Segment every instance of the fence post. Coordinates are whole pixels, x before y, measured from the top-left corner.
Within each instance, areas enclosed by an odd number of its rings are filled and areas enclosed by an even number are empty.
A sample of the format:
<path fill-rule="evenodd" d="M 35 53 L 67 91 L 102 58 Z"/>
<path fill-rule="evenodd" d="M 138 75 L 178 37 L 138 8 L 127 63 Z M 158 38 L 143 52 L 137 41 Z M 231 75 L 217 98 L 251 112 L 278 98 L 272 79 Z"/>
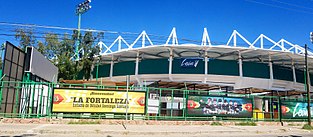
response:
<path fill-rule="evenodd" d="M 0 109 L 2 105 L 2 95 L 4 83 L 1 79 L 0 90 Z"/>
<path fill-rule="evenodd" d="M 42 107 L 44 103 L 42 103 L 43 95 L 43 85 L 42 81 L 40 84 L 41 86 L 41 91 L 40 96 L 39 100 L 40 98 L 39 106 L 36 107 L 39 107 L 39 115 L 37 111 L 37 117 L 38 117 L 42 116 L 42 112 L 41 112 L 43 108 L 44 107 Z M 39 95 L 39 92 L 38 93 Z"/>
<path fill-rule="evenodd" d="M 281 97 L 278 97 L 278 110 L 279 116 L 279 120 L 282 126 L 283 126 L 282 117 L 281 104 Z"/>
<path fill-rule="evenodd" d="M 161 117 L 161 99 L 162 89 L 159 89 L 159 94 L 160 92 L 159 97 L 159 111 L 158 109 L 159 113 L 158 111 L 159 117 Z M 156 115 L 156 119 L 157 121 L 157 117 Z"/>
<path fill-rule="evenodd" d="M 148 113 L 148 111 L 147 111 L 149 106 L 148 105 L 149 92 L 149 88 L 145 87 L 146 92 L 145 103 L 145 107 L 146 111 L 145 112 L 145 116 L 149 117 L 148 118 L 149 121 L 150 117 Z"/>
<path fill-rule="evenodd" d="M 173 104 L 174 100 L 173 95 L 173 90 L 172 88 L 171 95 L 171 116 L 170 116 L 172 120 L 173 108 Z"/>

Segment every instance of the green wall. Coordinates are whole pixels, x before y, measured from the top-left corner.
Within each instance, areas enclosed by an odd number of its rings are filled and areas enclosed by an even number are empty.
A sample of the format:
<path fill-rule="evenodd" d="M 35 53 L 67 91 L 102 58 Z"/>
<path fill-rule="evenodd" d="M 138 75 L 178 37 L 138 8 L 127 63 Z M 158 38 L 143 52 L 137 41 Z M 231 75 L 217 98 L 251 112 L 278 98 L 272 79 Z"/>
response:
<path fill-rule="evenodd" d="M 110 68 L 111 64 L 106 64 L 102 65 L 99 65 L 98 73 L 98 77 L 109 77 L 110 75 Z M 95 66 L 93 72 L 92 71 L 93 78 L 97 78 L 96 77 L 97 66 Z"/>
<path fill-rule="evenodd" d="M 239 75 L 239 67 L 237 61 L 231 60 L 209 60 L 208 71 L 209 74 L 224 75 L 240 76 Z"/>
<path fill-rule="evenodd" d="M 142 74 L 167 74 L 169 73 L 168 69 L 169 63 L 168 59 L 151 59 L 149 60 L 142 60 L 139 64 L 139 72 L 137 73 Z"/>
<path fill-rule="evenodd" d="M 246 77 L 247 77 L 264 78 L 269 79 L 270 77 L 269 67 L 267 63 L 266 64 L 264 63 L 247 62 L 243 62 L 243 76 Z"/>
<path fill-rule="evenodd" d="M 273 78 L 276 79 L 280 80 L 293 81 L 293 76 L 292 69 L 290 68 L 285 67 L 276 65 L 273 65 Z"/>
<path fill-rule="evenodd" d="M 296 70 L 296 81 L 300 83 L 304 83 L 304 71 L 300 70 Z"/>
<path fill-rule="evenodd" d="M 117 76 L 130 75 L 134 75 L 135 73 L 135 62 L 133 61 L 127 61 L 125 62 L 119 62 L 114 64 L 113 69 L 113 76 Z"/>
<path fill-rule="evenodd" d="M 214 59 L 216 60 L 209 60 L 208 65 L 208 74 L 220 75 L 224 75 L 239 76 L 239 70 L 238 61 L 234 60 L 220 60 Z M 165 59 L 157 59 L 141 60 L 139 63 L 139 74 L 169 74 L 168 70 L 169 62 L 167 58 Z M 245 77 L 264 78 L 269 79 L 270 77 L 269 71 L 269 67 L 267 63 L 243 62 L 243 76 Z M 180 67 L 181 59 L 173 59 L 173 65 L 172 74 L 204 74 L 205 70 L 205 65 L 204 61 L 200 59 L 198 64 L 196 68 L 184 68 Z M 113 76 L 134 75 L 135 73 L 135 61 L 128 61 L 124 62 L 115 63 L 113 67 L 114 68 L 113 72 Z M 274 79 L 280 80 L 293 81 L 293 74 L 291 68 L 275 65 L 273 65 L 273 75 Z M 99 65 L 99 77 L 110 77 L 110 64 Z M 301 70 L 296 70 L 296 81 L 300 83 L 304 83 L 304 72 Z M 94 79 L 96 76 L 96 66 L 92 72 Z M 313 76 L 311 73 L 310 76 L 311 84 L 313 84 Z M 79 78 L 82 79 L 82 74 L 81 71 L 78 75 Z"/>

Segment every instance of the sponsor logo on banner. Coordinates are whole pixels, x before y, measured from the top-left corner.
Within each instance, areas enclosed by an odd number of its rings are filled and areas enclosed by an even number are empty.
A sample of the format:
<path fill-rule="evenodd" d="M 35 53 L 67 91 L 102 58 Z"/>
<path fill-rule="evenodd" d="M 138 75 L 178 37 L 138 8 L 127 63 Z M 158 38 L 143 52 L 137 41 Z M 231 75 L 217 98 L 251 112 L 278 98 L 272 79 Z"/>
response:
<path fill-rule="evenodd" d="M 187 68 L 196 68 L 198 64 L 201 59 L 197 58 L 182 58 L 181 61 L 180 67 Z"/>
<path fill-rule="evenodd" d="M 145 92 L 128 92 L 128 100 L 127 97 L 127 92 L 123 91 L 104 91 L 98 90 L 76 89 L 60 89 L 56 88 L 54 91 L 53 103 L 52 112 L 85 112 L 89 113 L 96 112 L 124 113 L 126 112 L 126 107 L 128 113 L 136 113 L 143 114 L 145 111 Z"/>

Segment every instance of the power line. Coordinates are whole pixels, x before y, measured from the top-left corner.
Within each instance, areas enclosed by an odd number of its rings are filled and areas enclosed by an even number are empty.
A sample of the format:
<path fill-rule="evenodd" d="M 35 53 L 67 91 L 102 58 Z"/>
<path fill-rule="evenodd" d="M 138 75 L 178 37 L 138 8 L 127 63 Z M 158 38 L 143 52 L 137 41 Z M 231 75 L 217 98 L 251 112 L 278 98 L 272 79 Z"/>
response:
<path fill-rule="evenodd" d="M 289 8 L 276 5 L 262 2 L 257 1 L 253 0 L 245 0 L 245 1 L 258 4 L 272 7 L 283 9 L 292 11 L 304 13 L 309 14 L 313 14 L 312 12 L 311 12 L 300 10 Z"/>
<path fill-rule="evenodd" d="M 4 22 L 0 22 L 0 26 L 6 26 L 23 27 L 34 28 L 38 28 L 38 29 L 33 30 L 34 38 L 38 38 L 40 39 L 51 38 L 44 35 L 45 34 L 49 34 L 49 33 L 57 35 L 57 38 L 54 39 L 64 40 L 68 40 L 75 41 L 70 37 L 73 35 L 67 35 L 69 36 L 68 38 L 64 38 L 64 34 L 52 32 L 47 32 L 40 29 L 55 29 L 59 30 L 59 29 L 67 31 L 70 30 L 70 31 L 77 30 L 72 28 L 67 28 L 51 26 L 45 27 L 47 26 L 40 25 L 26 24 L 14 23 Z M 109 33 L 104 33 L 103 39 L 100 39 L 104 42 L 110 40 L 116 40 L 117 36 L 113 36 L 113 35 L 117 35 L 124 34 L 123 39 L 127 41 L 128 40 L 134 41 L 138 36 L 140 33 L 125 32 L 109 31 L 108 31 L 97 30 L 92 32 L 107 32 Z M 163 45 L 169 36 L 159 35 L 149 34 L 150 39 L 152 40 L 155 45 L 157 43 Z M 8 28 L 4 28 L 5 32 L 12 32 L 10 33 L 0 33 L 0 35 L 5 36 L 11 37 L 15 37 L 16 29 L 18 29 L 19 28 L 14 29 Z M 201 40 L 195 40 L 183 38 L 177 38 L 182 42 L 179 43 L 189 42 L 193 42 L 200 43 L 203 41 Z M 221 44 L 221 45 L 225 44 L 225 42 L 211 41 L 211 43 L 216 44 Z M 236 43 L 239 45 L 248 45 L 245 43 Z M 99 42 L 100 40 L 93 40 L 90 42 Z M 263 44 L 265 45 L 263 46 L 273 46 L 271 45 Z M 138 41 L 136 44 L 139 43 Z M 113 32 L 115 33 L 110 33 Z"/>
<path fill-rule="evenodd" d="M 36 28 L 53 29 L 64 30 L 68 30 L 70 31 L 77 30 L 77 28 L 71 28 L 55 26 L 40 25 L 32 24 L 26 24 L 16 23 L 4 22 L 0 22 L 0 25 L 15 26 L 21 27 Z M 87 29 L 80 29 L 81 31 L 92 32 L 99 32 L 108 33 L 125 34 L 135 34 L 137 35 L 141 33 L 125 32 L 119 32 L 115 31 L 103 30 Z"/>
<path fill-rule="evenodd" d="M 291 6 L 305 9 L 309 10 L 313 10 L 313 8 L 302 6 L 298 5 L 285 2 L 284 2 L 277 0 L 273 0 L 271 1 L 275 1 L 275 2 L 287 5 Z"/>

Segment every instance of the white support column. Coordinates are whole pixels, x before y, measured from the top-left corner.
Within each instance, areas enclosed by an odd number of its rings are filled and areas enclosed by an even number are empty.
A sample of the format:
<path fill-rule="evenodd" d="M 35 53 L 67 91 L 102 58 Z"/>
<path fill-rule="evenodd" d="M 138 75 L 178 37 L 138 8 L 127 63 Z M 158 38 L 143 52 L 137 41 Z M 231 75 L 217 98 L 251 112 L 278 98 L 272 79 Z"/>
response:
<path fill-rule="evenodd" d="M 264 47 L 264 46 L 263 33 L 262 35 L 261 33 L 260 44 L 261 49 L 265 48 Z"/>
<path fill-rule="evenodd" d="M 269 63 L 270 77 L 271 82 L 274 78 L 273 77 L 273 69 L 271 57 L 269 54 Z"/>
<path fill-rule="evenodd" d="M 170 48 L 170 52 L 169 63 L 169 78 L 172 82 L 173 81 L 172 76 L 172 68 L 173 54 L 173 50 L 174 49 Z"/>
<path fill-rule="evenodd" d="M 146 35 L 145 31 L 143 31 L 142 40 L 142 47 L 145 47 L 145 39 Z"/>
<path fill-rule="evenodd" d="M 136 58 L 135 72 L 135 77 L 137 81 L 137 82 L 141 87 L 142 85 L 140 84 L 142 84 L 138 76 L 139 66 L 139 58 L 140 54 L 138 50 Z"/>
<path fill-rule="evenodd" d="M 237 45 L 237 38 L 236 40 L 237 31 L 235 29 L 233 34 L 234 36 L 233 37 L 234 47 L 238 46 Z"/>
<path fill-rule="evenodd" d="M 110 68 L 110 79 L 112 79 L 113 75 L 113 71 L 114 61 L 114 57 L 112 55 L 112 58 Z"/>
<path fill-rule="evenodd" d="M 243 77 L 243 72 L 242 63 L 242 59 L 240 51 L 238 51 L 238 55 L 239 67 L 239 76 L 242 77 Z"/>
<path fill-rule="evenodd" d="M 209 74 L 208 73 L 208 54 L 206 50 L 205 51 L 205 75 Z"/>
<path fill-rule="evenodd" d="M 166 45 L 168 45 L 170 40 L 171 38 L 172 40 L 172 44 L 170 45 L 178 45 L 178 39 L 176 33 L 176 28 L 174 27 L 171 32 L 165 44 Z"/>
<path fill-rule="evenodd" d="M 205 61 L 204 59 L 205 66 L 204 70 L 205 69 L 204 73 L 205 71 L 205 75 L 204 82 L 202 83 L 206 83 L 208 74 L 208 56 L 207 49 L 205 49 L 205 59 L 204 57 Z"/>
<path fill-rule="evenodd" d="M 208 43 L 209 47 L 213 46 L 212 45 L 207 31 L 207 28 L 204 28 L 202 40 L 201 46 L 207 46 Z"/>
<path fill-rule="evenodd" d="M 120 35 L 118 38 L 118 50 L 119 52 L 122 48 L 121 42 L 122 40 Z"/>
<path fill-rule="evenodd" d="M 292 66 L 293 78 L 293 82 L 296 83 L 296 74 L 294 62 L 292 60 Z"/>
<path fill-rule="evenodd" d="M 137 53 L 136 60 L 135 73 L 136 77 L 138 75 L 139 65 L 139 50 Z"/>

